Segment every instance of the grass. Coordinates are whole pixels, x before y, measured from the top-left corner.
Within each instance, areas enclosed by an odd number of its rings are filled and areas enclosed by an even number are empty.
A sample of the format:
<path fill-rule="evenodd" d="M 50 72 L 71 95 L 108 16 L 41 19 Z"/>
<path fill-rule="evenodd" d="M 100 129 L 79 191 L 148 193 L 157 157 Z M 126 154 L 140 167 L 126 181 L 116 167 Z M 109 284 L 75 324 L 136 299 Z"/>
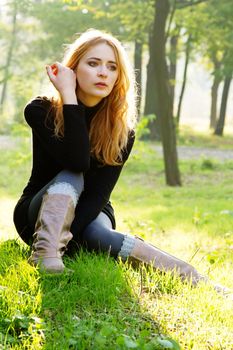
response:
<path fill-rule="evenodd" d="M 233 302 L 216 293 L 210 285 L 201 284 L 196 288 L 191 288 L 189 284 L 184 284 L 175 276 L 163 275 L 142 267 L 138 272 L 120 262 L 116 263 L 106 255 L 98 255 L 82 252 L 73 259 L 66 258 L 65 263 L 68 269 L 62 276 L 54 276 L 42 274 L 26 262 L 31 251 L 17 237 L 12 222 L 12 212 L 15 202 L 27 179 L 30 169 L 29 143 L 26 138 L 15 150 L 8 150 L 2 154 L 0 171 L 1 215 L 0 228 L 1 232 L 0 253 L 0 331 L 0 349 L 44 349 L 53 350 L 79 349 L 83 350 L 122 349 L 179 349 L 178 342 L 181 349 L 194 350 L 233 350 Z M 233 228 L 233 217 L 232 162 L 221 162 L 203 159 L 180 161 L 183 184 L 181 188 L 168 188 L 164 183 L 163 162 L 154 152 L 150 143 L 138 143 L 120 178 L 112 197 L 116 213 L 119 230 L 140 235 L 166 251 L 192 263 L 202 272 L 214 280 L 233 289 L 232 270 Z M 191 142 L 195 148 L 200 137 L 198 134 Z M 208 136 L 213 147 L 218 147 L 214 137 Z M 185 137 L 180 143 L 185 144 Z"/>
<path fill-rule="evenodd" d="M 195 131 L 190 127 L 186 125 L 182 125 L 179 127 L 179 131 L 177 137 L 178 143 L 179 145 L 200 147 L 204 147 L 222 149 L 226 149 L 232 150 L 232 142 L 233 136 L 231 132 L 229 130 L 225 131 L 225 133 L 224 137 L 220 137 L 216 135 L 213 134 L 213 130 L 203 130 Z"/>

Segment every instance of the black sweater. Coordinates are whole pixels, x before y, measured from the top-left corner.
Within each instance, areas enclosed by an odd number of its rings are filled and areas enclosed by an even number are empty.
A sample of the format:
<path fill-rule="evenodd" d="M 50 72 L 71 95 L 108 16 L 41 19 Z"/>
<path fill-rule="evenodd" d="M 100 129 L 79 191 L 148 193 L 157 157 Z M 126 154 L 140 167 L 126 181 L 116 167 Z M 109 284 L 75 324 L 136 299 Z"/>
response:
<path fill-rule="evenodd" d="M 63 169 L 67 169 L 84 174 L 84 190 L 81 195 L 76 210 L 76 215 L 71 227 L 71 231 L 74 237 L 80 234 L 85 227 L 103 211 L 109 216 L 114 226 L 114 215 L 109 201 L 111 193 L 117 181 L 123 166 L 131 151 L 135 139 L 134 131 L 130 132 L 127 146 L 123 153 L 123 164 L 119 166 L 101 165 L 94 157 L 90 156 L 89 131 L 91 121 L 101 104 L 93 107 L 87 107 L 81 104 L 77 105 L 63 105 L 64 127 L 64 137 L 58 138 L 54 136 L 54 130 L 53 119 L 47 117 L 51 104 L 48 100 L 40 99 L 35 99 L 25 107 L 25 119 L 32 129 L 33 151 L 33 159 L 31 175 L 28 183 L 24 190 L 15 210 L 14 220 L 18 233 L 26 225 L 27 211 L 31 200 L 35 194 L 51 180 Z M 20 206 L 24 203 L 23 205 L 20 212 Z M 17 215 L 17 209 L 20 214 L 21 215 Z"/>

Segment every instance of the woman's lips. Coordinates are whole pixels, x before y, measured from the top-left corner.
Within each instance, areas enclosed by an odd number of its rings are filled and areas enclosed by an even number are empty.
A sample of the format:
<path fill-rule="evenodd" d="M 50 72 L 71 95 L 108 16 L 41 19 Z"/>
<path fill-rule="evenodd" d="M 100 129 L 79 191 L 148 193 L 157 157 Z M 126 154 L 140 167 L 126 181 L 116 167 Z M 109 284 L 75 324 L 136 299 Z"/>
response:
<path fill-rule="evenodd" d="M 95 84 L 95 86 L 105 88 L 103 87 L 107 87 L 107 84 L 100 82 L 99 82 Z"/>

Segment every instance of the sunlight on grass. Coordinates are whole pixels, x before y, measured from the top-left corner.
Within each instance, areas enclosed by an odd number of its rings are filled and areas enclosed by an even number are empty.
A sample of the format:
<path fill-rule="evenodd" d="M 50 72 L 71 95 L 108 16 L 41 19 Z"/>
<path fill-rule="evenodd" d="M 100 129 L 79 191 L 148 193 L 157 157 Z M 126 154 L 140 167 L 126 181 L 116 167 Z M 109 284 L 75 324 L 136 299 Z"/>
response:
<path fill-rule="evenodd" d="M 17 237 L 12 220 L 13 209 L 27 179 L 30 167 L 30 158 L 28 154 L 28 142 L 21 142 L 17 154 L 10 150 L 1 157 L 0 180 L 1 194 L 0 209 L 0 349 L 35 350 L 106 350 L 123 350 L 127 349 L 148 350 L 166 350 L 165 344 L 169 344 L 169 349 L 179 349 L 177 342 L 186 350 L 233 350 L 233 303 L 215 292 L 210 285 L 201 284 L 195 289 L 169 273 L 165 275 L 144 267 L 137 271 L 122 262 L 117 263 L 106 255 L 98 255 L 82 252 L 73 259 L 66 257 L 65 262 L 68 269 L 63 275 L 54 276 L 41 273 L 27 262 L 30 253 L 29 249 L 21 240 L 9 239 Z M 202 273 L 208 276 L 211 280 L 233 288 L 232 270 L 233 266 L 232 257 L 233 247 L 232 166 L 231 162 L 220 163 L 207 160 L 189 160 L 180 162 L 184 185 L 180 188 L 169 188 L 164 184 L 163 161 L 156 156 L 150 143 L 139 143 L 123 172 L 112 197 L 112 202 L 116 212 L 117 230 L 141 236 L 158 247 L 184 260 L 189 261 Z M 207 142 L 203 134 L 192 137 L 186 133 L 179 142 L 203 145 Z M 208 135 L 208 146 L 218 146 L 218 140 Z M 224 147 L 228 148 L 229 136 L 226 140 Z M 15 175 L 17 167 L 17 182 Z"/>
<path fill-rule="evenodd" d="M 0 303 L 1 318 L 0 319 L 0 343 L 4 345 L 7 350 L 11 346 L 16 349 L 18 344 L 23 349 L 40 349 L 40 345 L 44 337 L 42 329 L 42 321 L 38 316 L 41 306 L 41 293 L 39 283 L 39 276 L 35 269 L 28 264 L 25 259 L 27 253 L 24 247 L 13 240 L 8 240 L 0 244 Z"/>
<path fill-rule="evenodd" d="M 178 140 L 178 144 L 183 145 L 188 145 L 200 147 L 206 147 L 222 149 L 232 149 L 233 132 L 233 128 L 231 127 L 227 128 L 225 131 L 225 135 L 224 137 L 220 137 L 215 135 L 213 135 L 213 130 L 201 130 L 200 128 L 195 130 L 191 127 L 187 125 L 181 125 L 178 134 L 177 138 Z"/>
<path fill-rule="evenodd" d="M 18 236 L 14 227 L 13 222 L 13 213 L 14 207 L 16 203 L 16 200 L 6 197 L 1 196 L 0 201 L 0 241 L 8 239 L 15 238 Z"/>
<path fill-rule="evenodd" d="M 216 298 L 215 292 L 211 289 L 201 284 L 197 289 L 193 290 L 184 287 L 182 295 L 163 295 L 157 302 L 157 307 L 152 309 L 155 316 L 159 319 L 162 324 L 166 325 L 167 329 L 178 339 L 184 339 L 180 341 L 182 348 L 200 350 L 212 349 L 216 350 L 223 349 L 231 349 L 232 343 L 232 333 L 228 333 L 232 326 L 231 318 L 233 315 L 232 304 L 220 297 Z M 150 300 L 149 301 L 146 295 L 144 301 L 150 307 Z M 231 317 L 226 319 L 225 314 Z"/>

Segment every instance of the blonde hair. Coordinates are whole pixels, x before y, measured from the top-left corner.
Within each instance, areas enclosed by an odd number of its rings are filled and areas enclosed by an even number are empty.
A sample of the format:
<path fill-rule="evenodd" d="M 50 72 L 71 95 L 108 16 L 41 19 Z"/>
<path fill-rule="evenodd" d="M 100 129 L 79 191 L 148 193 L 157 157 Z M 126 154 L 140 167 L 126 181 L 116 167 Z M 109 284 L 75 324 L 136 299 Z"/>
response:
<path fill-rule="evenodd" d="M 69 46 L 64 58 L 62 64 L 73 70 L 75 70 L 80 60 L 91 47 L 103 42 L 109 45 L 113 50 L 115 55 L 118 68 L 118 76 L 114 86 L 111 92 L 104 100 L 100 108 L 91 121 L 89 136 L 91 148 L 91 154 L 104 164 L 114 165 L 118 165 L 122 163 L 122 151 L 126 148 L 129 134 L 129 131 L 133 129 L 136 123 L 136 101 L 135 76 L 124 48 L 120 42 L 111 35 L 98 30 L 90 29 L 82 34 L 74 43 Z M 64 134 L 64 121 L 62 111 L 62 100 L 60 94 L 58 93 L 52 97 L 52 104 L 55 111 L 54 115 L 55 135 L 61 138 Z"/>

